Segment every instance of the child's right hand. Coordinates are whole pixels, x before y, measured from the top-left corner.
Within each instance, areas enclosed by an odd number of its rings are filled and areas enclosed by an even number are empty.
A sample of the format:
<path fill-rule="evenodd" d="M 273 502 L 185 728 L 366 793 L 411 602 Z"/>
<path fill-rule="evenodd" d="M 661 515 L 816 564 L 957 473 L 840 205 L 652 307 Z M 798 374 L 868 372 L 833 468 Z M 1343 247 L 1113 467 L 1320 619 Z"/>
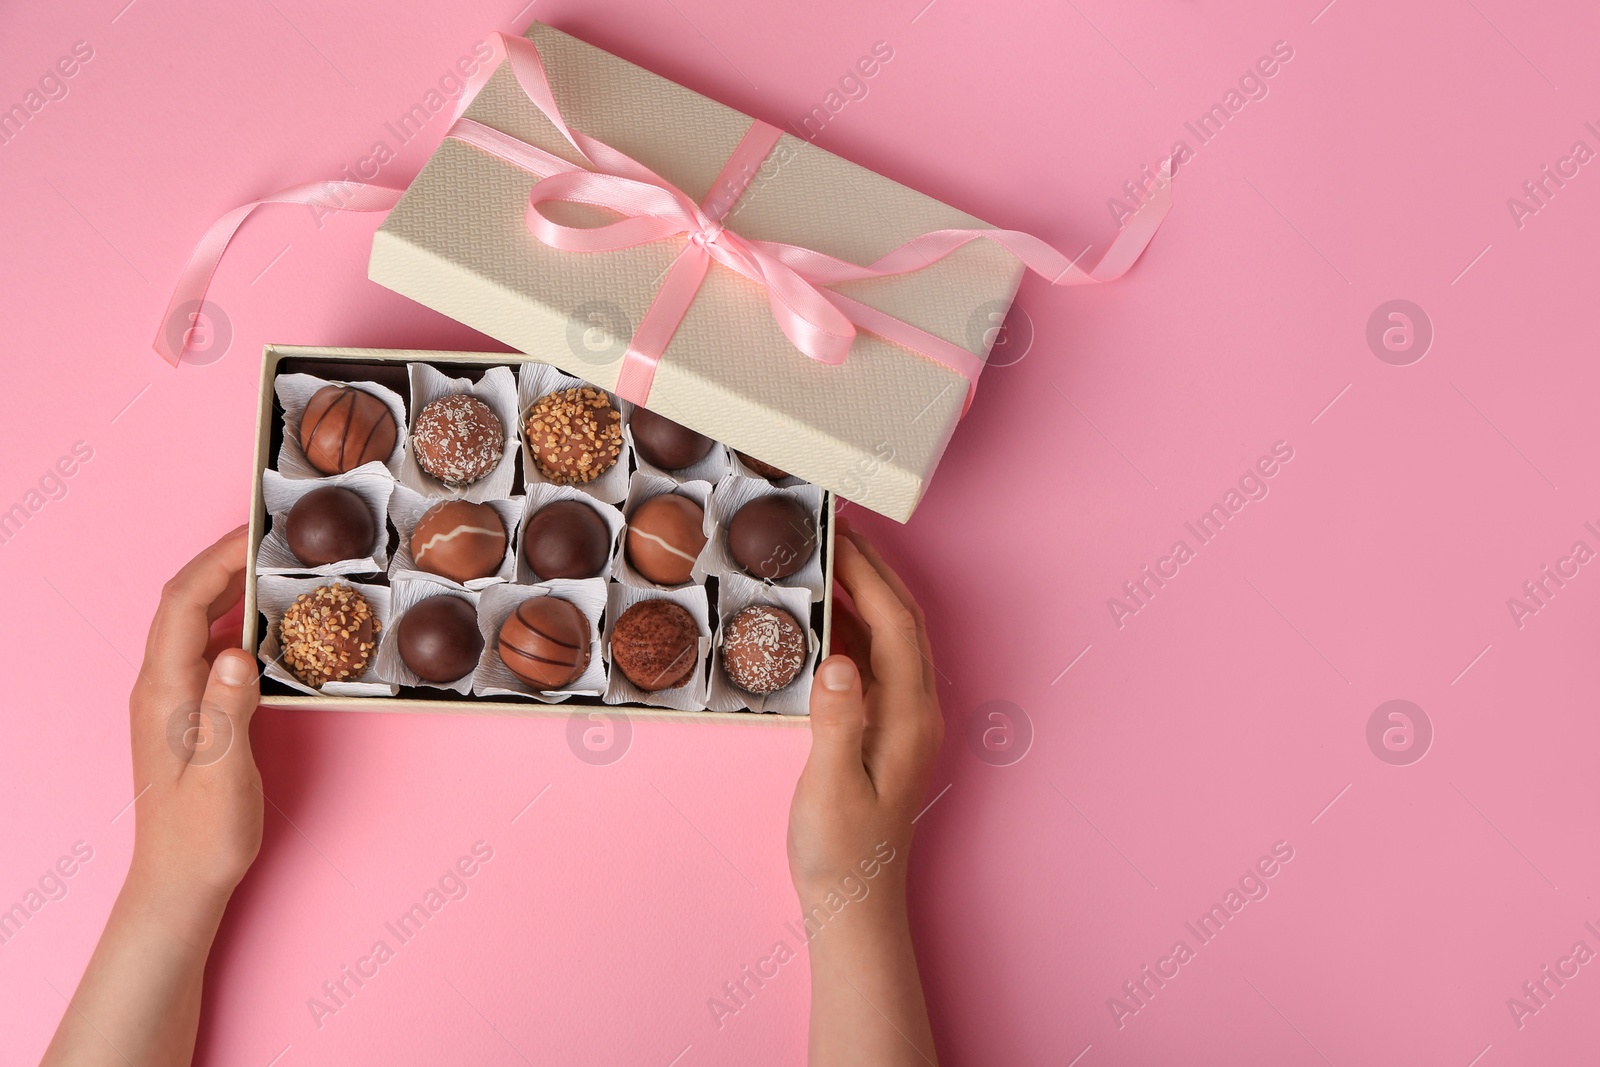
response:
<path fill-rule="evenodd" d="M 931 654 L 922 612 L 907 589 L 872 546 L 853 531 L 843 530 L 836 540 L 835 577 L 854 603 L 855 615 L 836 604 L 833 623 L 848 654 L 830 656 L 820 665 L 811 697 L 812 752 L 796 787 L 789 823 L 788 848 L 792 878 L 803 906 L 836 889 L 845 876 L 862 877 L 862 863 L 882 862 L 882 871 L 874 880 L 887 879 L 902 900 L 913 819 L 924 801 L 932 766 L 943 737 L 944 725 L 938 702 Z"/>

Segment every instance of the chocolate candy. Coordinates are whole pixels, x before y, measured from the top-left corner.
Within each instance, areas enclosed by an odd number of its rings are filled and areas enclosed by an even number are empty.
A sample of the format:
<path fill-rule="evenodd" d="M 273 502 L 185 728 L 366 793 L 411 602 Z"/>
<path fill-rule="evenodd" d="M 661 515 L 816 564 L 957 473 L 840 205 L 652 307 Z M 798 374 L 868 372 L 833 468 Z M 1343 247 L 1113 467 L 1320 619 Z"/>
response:
<path fill-rule="evenodd" d="M 751 456 L 743 452 L 736 452 L 741 461 L 757 475 L 770 481 L 775 481 L 789 477 L 788 473 L 772 465 Z"/>
<path fill-rule="evenodd" d="M 499 515 L 490 505 L 460 500 L 448 500 L 435 505 L 422 515 L 413 530 L 410 541 L 412 555 L 418 569 L 443 576 L 461 583 L 495 574 L 501 566 L 507 545 L 507 532 Z"/>
<path fill-rule="evenodd" d="M 639 689 L 649 692 L 678 688 L 689 681 L 698 663 L 699 630 L 693 617 L 686 609 L 669 600 L 654 599 L 637 602 L 622 613 L 613 627 L 610 644 L 612 663 Z"/>
<path fill-rule="evenodd" d="M 529 686 L 542 691 L 563 689 L 577 680 L 587 668 L 590 658 L 590 626 L 582 611 L 569 601 L 550 596 L 539 596 L 523 601 L 502 625 L 498 639 L 498 653 L 507 668 Z"/>
<path fill-rule="evenodd" d="M 523 533 L 522 554 L 537 579 L 542 581 L 559 578 L 582 579 L 597 577 L 601 574 L 609 557 L 612 539 L 609 526 L 594 508 L 579 500 L 556 500 L 543 507 L 529 519 Z"/>
<path fill-rule="evenodd" d="M 765 605 L 754 605 L 739 611 L 723 627 L 721 660 L 724 672 L 734 685 L 753 694 L 768 694 L 789 685 L 799 673 L 806 656 L 806 634 L 792 615 L 783 609 Z"/>
<path fill-rule="evenodd" d="M 524 427 L 528 447 L 538 469 L 550 482 L 572 485 L 589 483 L 616 464 L 622 450 L 621 415 L 612 405 L 607 394 L 590 386 L 578 386 L 546 395 L 531 408 L 526 417 Z"/>
<path fill-rule="evenodd" d="M 703 528 L 704 514 L 700 505 L 683 495 L 670 493 L 650 498 L 637 506 L 629 517 L 625 546 L 629 562 L 643 578 L 663 586 L 677 586 L 689 581 L 695 560 L 707 541 Z"/>
<path fill-rule="evenodd" d="M 370 393 L 344 385 L 328 385 L 314 394 L 301 415 L 299 440 L 305 456 L 312 466 L 324 474 L 340 474 L 372 461 L 387 461 L 395 446 L 399 429 L 387 404 Z"/>
<path fill-rule="evenodd" d="M 641 407 L 635 407 L 629 420 L 634 444 L 640 456 L 656 467 L 666 470 L 679 470 L 693 465 L 709 455 L 714 443 L 711 439 L 660 415 Z"/>
<path fill-rule="evenodd" d="M 775 493 L 758 497 L 742 506 L 727 525 L 728 550 L 738 565 L 755 577 L 768 579 L 779 579 L 791 576 L 805 565 L 817 547 L 817 529 L 811 513 L 801 503 L 786 495 Z"/>
<path fill-rule="evenodd" d="M 303 563 L 312 567 L 367 557 L 374 549 L 377 529 L 373 514 L 365 501 L 353 491 L 339 486 L 322 486 L 308 492 L 293 505 L 286 516 L 284 534 L 290 550 Z"/>
<path fill-rule="evenodd" d="M 459 488 L 480 480 L 496 468 L 504 453 L 505 432 L 499 419 L 485 403 L 469 394 L 453 394 L 428 403 L 416 417 L 411 437 L 415 458 L 424 471 L 451 488 Z"/>
<path fill-rule="evenodd" d="M 472 604 L 461 597 L 446 594 L 429 597 L 412 606 L 395 627 L 399 655 L 408 668 L 425 681 L 440 683 L 454 682 L 471 672 L 476 666 L 484 644 Z"/>
<path fill-rule="evenodd" d="M 380 624 L 366 598 L 349 585 L 336 582 L 299 595 L 280 620 L 279 633 L 283 663 L 301 681 L 317 690 L 331 681 L 356 681 L 365 673 L 374 654 Z"/>

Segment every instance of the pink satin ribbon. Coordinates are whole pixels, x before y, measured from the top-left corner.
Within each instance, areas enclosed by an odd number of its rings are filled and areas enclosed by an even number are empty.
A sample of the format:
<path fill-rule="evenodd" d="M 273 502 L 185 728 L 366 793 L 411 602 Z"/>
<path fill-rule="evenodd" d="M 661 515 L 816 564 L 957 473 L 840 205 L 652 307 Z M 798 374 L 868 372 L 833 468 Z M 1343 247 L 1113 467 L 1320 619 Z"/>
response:
<path fill-rule="evenodd" d="M 457 117 L 447 134 L 537 176 L 526 217 L 531 234 L 551 248 L 578 253 L 614 251 L 677 238 L 683 246 L 630 342 L 616 385 L 616 393 L 639 404 L 646 401 L 658 364 L 714 261 L 761 285 L 776 323 L 798 350 L 823 364 L 838 365 L 846 359 L 859 327 L 949 367 L 968 381 L 968 405 L 984 362 L 981 356 L 828 288 L 841 283 L 906 274 L 927 267 L 975 239 L 993 240 L 1054 285 L 1092 284 L 1117 279 L 1138 259 L 1170 207 L 1170 162 L 1144 205 L 1136 212 L 1091 271 L 1038 239 L 1019 230 L 947 229 L 921 234 L 865 267 L 796 245 L 745 238 L 721 224 L 782 134 L 769 124 L 754 121 L 700 204 L 641 163 L 567 125 L 552 94 L 537 47 L 525 38 L 496 35 L 520 87 L 589 166 L 583 167 L 472 120 Z M 202 300 L 219 259 L 238 227 L 255 208 L 268 203 L 315 204 L 333 192 L 349 195 L 340 210 L 386 210 L 398 200 L 402 190 L 345 181 L 302 185 L 237 208 L 214 224 L 192 254 L 162 323 L 188 300 Z M 551 221 L 540 208 L 554 202 L 585 204 L 618 214 L 621 220 L 594 227 L 571 227 Z M 154 347 L 168 362 L 179 363 L 183 349 L 173 350 L 164 327 Z M 465 92 L 457 115 L 473 94 Z"/>

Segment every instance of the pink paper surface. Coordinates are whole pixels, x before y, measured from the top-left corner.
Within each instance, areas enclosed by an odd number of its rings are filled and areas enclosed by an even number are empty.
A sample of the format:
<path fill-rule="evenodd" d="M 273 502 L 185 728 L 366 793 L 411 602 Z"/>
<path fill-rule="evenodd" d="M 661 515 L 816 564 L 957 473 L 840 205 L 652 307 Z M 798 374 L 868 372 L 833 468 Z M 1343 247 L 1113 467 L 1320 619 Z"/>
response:
<path fill-rule="evenodd" d="M 914 928 L 943 1061 L 952 1064 L 1575 1064 L 1592 1058 L 1600 975 L 1563 961 L 1579 940 L 1600 951 L 1600 865 L 1593 842 L 1600 564 L 1573 560 L 1575 542 L 1600 551 L 1592 331 L 1600 179 L 1572 148 L 1599 149 L 1600 81 L 1590 55 L 1600 19 L 1588 5 L 1302 3 L 842 4 L 545 2 L 538 17 L 780 126 L 837 103 L 810 131 L 822 145 L 991 220 L 1077 251 L 1116 232 L 1111 199 L 1185 140 L 1174 211 L 1144 260 L 1119 284 L 1060 292 L 1029 279 L 1001 348 L 921 510 L 905 529 L 858 514 L 927 605 L 950 729 L 912 857 Z M 194 551 L 245 517 L 262 343 L 479 348 L 486 340 L 365 280 L 372 217 L 265 208 L 241 232 L 211 291 L 232 332 L 210 358 L 172 371 L 148 347 L 171 284 L 203 227 L 238 202 L 348 168 L 403 183 L 443 135 L 440 113 L 403 144 L 392 125 L 492 29 L 520 29 L 530 13 L 485 4 L 111 2 L 12 6 L 0 18 L 0 107 L 22 102 L 64 56 L 92 51 L 0 145 L 0 279 L 6 326 L 0 505 L 29 511 L 0 546 L 6 727 L 1 753 L 0 907 L 19 900 L 78 841 L 93 857 L 0 948 L 6 1063 L 35 1062 L 82 970 L 126 867 L 132 835 L 125 700 L 160 585 Z M 230 910 L 209 971 L 200 1063 L 738 1064 L 803 1062 L 808 980 L 803 953 L 719 1025 L 707 1002 L 793 933 L 783 827 L 806 732 L 634 723 L 623 759 L 601 766 L 577 758 L 564 721 L 261 712 L 253 734 L 268 796 L 265 848 Z M 468 887 L 320 1026 L 308 1004 L 480 840 L 494 851 Z M 1276 845 L 1288 860 L 1208 943 L 1188 930 Z M 1431 725 L 1431 749 L 1390 752 L 1367 723 L 1390 700 L 1412 701 Z M 1393 299 L 1423 308 L 1432 344 L 1389 351 L 1368 319 Z M 1279 43 L 1287 51 L 1205 144 L 1190 128 Z M 1204 543 L 1187 526 L 1221 503 L 1225 528 Z M 849 76 L 880 41 L 893 53 L 869 80 Z M 1225 499 L 1276 445 L 1286 461 Z"/>

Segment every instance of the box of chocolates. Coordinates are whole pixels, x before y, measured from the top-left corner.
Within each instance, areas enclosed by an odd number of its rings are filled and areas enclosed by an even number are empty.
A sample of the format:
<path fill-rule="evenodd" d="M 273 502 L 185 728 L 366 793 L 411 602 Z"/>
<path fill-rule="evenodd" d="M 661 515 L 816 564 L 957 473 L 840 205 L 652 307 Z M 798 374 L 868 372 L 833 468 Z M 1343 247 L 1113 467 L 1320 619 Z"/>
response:
<path fill-rule="evenodd" d="M 268 347 L 264 355 L 244 639 L 261 660 L 263 704 L 347 709 L 518 714 L 612 709 L 638 715 L 803 723 L 814 671 L 829 636 L 833 494 L 524 354 Z"/>

